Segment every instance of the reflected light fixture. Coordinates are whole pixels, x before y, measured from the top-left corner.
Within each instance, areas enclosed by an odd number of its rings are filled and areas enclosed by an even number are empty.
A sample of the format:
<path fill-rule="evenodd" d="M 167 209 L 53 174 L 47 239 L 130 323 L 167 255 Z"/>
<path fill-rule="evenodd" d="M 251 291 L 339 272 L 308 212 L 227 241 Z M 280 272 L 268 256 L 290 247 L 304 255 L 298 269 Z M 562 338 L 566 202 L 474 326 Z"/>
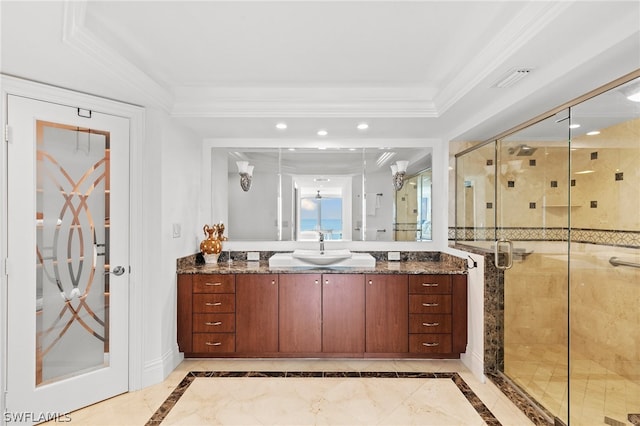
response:
<path fill-rule="evenodd" d="M 242 189 L 246 192 L 250 189 L 252 180 L 252 175 L 254 167 L 253 165 L 249 165 L 248 161 L 238 161 L 236 162 L 240 176 L 240 185 Z"/>
<path fill-rule="evenodd" d="M 624 95 L 629 101 L 636 102 L 640 102 L 640 83 L 636 82 L 637 83 L 633 83 L 630 85 L 625 87 L 621 90 Z"/>
<path fill-rule="evenodd" d="M 396 161 L 396 163 L 390 166 L 392 172 L 393 184 L 396 191 L 398 191 L 403 188 L 404 183 L 404 179 L 409 161 Z"/>

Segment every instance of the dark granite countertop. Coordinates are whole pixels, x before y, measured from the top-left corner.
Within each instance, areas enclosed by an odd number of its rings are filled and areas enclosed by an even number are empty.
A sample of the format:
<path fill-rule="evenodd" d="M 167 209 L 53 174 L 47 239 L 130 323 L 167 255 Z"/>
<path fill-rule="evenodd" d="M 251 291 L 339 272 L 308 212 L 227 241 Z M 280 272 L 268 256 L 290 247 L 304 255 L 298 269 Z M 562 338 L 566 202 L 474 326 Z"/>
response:
<path fill-rule="evenodd" d="M 223 261 L 213 264 L 196 265 L 192 259 L 178 259 L 177 274 L 223 274 L 256 273 L 268 274 L 275 273 L 364 273 L 387 274 L 466 274 L 467 270 L 465 260 L 444 254 L 438 261 L 395 261 L 377 260 L 375 268 L 328 268 L 322 267 L 270 268 L 267 260 L 254 261 L 234 260 L 230 263 Z"/>

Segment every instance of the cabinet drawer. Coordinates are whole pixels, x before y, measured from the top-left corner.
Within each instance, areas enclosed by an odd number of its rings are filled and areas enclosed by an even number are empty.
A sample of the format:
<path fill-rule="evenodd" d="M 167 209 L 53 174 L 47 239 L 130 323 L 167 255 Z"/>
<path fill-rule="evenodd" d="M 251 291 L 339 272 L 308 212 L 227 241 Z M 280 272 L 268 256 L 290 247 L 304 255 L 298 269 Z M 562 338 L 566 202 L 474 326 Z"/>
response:
<path fill-rule="evenodd" d="M 452 285 L 451 284 L 451 277 L 448 275 L 409 275 L 409 292 L 413 294 L 451 294 Z"/>
<path fill-rule="evenodd" d="M 197 274 L 193 276 L 193 293 L 235 293 L 235 275 L 229 274 Z"/>
<path fill-rule="evenodd" d="M 217 314 L 193 314 L 193 333 L 220 333 L 235 332 L 235 313 L 224 313 L 220 314 L 216 313 Z"/>
<path fill-rule="evenodd" d="M 235 352 L 235 334 L 231 333 L 195 333 L 193 336 L 193 353 L 218 352 Z"/>
<path fill-rule="evenodd" d="M 409 313 L 452 313 L 451 300 L 451 295 L 413 295 L 409 295 Z"/>
<path fill-rule="evenodd" d="M 409 334 L 409 351 L 412 353 L 440 353 L 447 354 L 452 352 L 452 338 L 450 334 Z"/>
<path fill-rule="evenodd" d="M 202 293 L 202 294 L 193 294 L 193 313 L 231 313 L 235 312 L 235 294 L 212 294 Z"/>
<path fill-rule="evenodd" d="M 452 329 L 451 326 L 452 322 L 451 315 L 445 314 L 409 314 L 409 333 L 451 333 Z"/>

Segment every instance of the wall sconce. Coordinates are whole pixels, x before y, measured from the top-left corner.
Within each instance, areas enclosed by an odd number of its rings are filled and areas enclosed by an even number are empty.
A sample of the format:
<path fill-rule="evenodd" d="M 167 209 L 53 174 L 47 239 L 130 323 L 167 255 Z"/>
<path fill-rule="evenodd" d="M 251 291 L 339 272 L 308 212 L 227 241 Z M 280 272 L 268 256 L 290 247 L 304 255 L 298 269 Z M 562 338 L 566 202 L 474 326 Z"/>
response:
<path fill-rule="evenodd" d="M 253 165 L 249 165 L 248 161 L 238 161 L 236 162 L 240 176 L 240 185 L 242 189 L 246 192 L 250 189 L 252 180 L 252 175 L 254 167 Z"/>
<path fill-rule="evenodd" d="M 396 163 L 390 166 L 392 172 L 393 182 L 394 187 L 397 192 L 402 188 L 404 183 L 404 179 L 409 161 L 396 161 Z"/>

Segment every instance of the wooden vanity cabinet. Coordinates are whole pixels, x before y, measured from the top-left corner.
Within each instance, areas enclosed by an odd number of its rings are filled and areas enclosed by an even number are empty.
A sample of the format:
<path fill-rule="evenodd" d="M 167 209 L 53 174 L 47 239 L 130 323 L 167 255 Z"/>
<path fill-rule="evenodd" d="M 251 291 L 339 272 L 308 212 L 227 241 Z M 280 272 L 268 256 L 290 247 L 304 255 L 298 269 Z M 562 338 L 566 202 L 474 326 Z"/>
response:
<path fill-rule="evenodd" d="M 186 357 L 289 357 L 293 356 L 312 357 L 332 356 L 355 357 L 418 357 L 456 358 L 467 349 L 467 276 L 462 274 L 401 274 L 295 273 L 289 274 L 239 273 L 235 274 L 178 274 L 178 345 Z"/>
<path fill-rule="evenodd" d="M 236 274 L 236 352 L 240 354 L 273 354 L 278 352 L 278 323 L 279 301 L 278 295 L 279 287 L 278 274 Z"/>
<path fill-rule="evenodd" d="M 367 274 L 365 278 L 366 282 L 366 291 L 365 295 L 366 305 L 365 310 L 366 314 L 366 353 L 380 353 L 399 354 L 408 353 L 408 276 L 403 274 L 398 275 L 392 274 Z"/>
<path fill-rule="evenodd" d="M 280 353 L 305 353 L 309 354 L 328 353 L 349 355 L 356 353 L 361 355 L 364 351 L 364 278 L 363 274 L 280 274 L 279 279 L 279 349 Z"/>
<path fill-rule="evenodd" d="M 177 322 L 178 336 L 178 343 L 180 350 L 188 354 L 235 353 L 235 275 L 215 275 L 185 274 L 178 276 L 178 297 L 179 305 Z"/>
<path fill-rule="evenodd" d="M 466 331 L 467 311 L 466 275 L 410 275 L 409 283 L 409 352 L 415 354 L 453 355 L 465 352 L 467 337 Z"/>

